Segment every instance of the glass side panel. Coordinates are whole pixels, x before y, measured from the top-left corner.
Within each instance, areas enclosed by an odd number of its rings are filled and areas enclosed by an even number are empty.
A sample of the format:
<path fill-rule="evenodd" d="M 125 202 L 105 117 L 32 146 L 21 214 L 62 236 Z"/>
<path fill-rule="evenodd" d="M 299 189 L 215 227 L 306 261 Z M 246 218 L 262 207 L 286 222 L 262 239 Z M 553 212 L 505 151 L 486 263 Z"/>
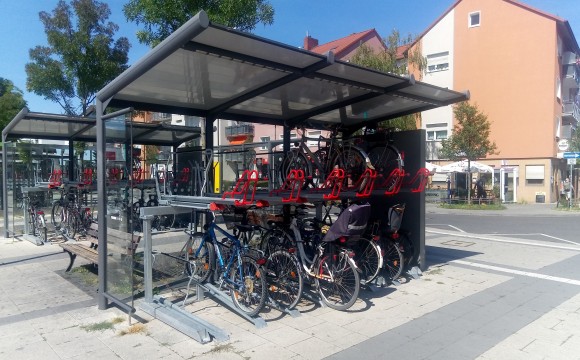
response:
<path fill-rule="evenodd" d="M 106 192 L 105 196 L 106 206 L 106 228 L 107 240 L 106 275 L 107 281 L 106 285 L 107 293 L 115 298 L 120 303 L 130 306 L 132 305 L 135 286 L 133 274 L 133 255 L 134 251 L 133 232 L 140 230 L 135 227 L 139 220 L 133 211 L 134 195 L 139 189 L 135 187 L 134 175 L 139 171 L 134 165 L 133 159 L 138 151 L 132 147 L 131 123 L 125 121 L 125 115 L 105 120 L 105 139 L 106 145 L 105 156 L 106 178 Z"/>

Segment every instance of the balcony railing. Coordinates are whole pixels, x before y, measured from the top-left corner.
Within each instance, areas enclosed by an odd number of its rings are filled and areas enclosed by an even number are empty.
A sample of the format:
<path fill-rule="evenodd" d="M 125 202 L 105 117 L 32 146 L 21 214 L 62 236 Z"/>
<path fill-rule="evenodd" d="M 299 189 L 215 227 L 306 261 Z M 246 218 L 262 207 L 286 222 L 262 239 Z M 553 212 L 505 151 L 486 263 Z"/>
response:
<path fill-rule="evenodd" d="M 235 141 L 238 142 L 247 142 L 252 141 L 255 133 L 254 125 L 250 124 L 239 124 L 237 125 L 227 126 L 225 129 L 225 134 L 227 139 L 231 142 Z"/>
<path fill-rule="evenodd" d="M 562 110 L 562 121 L 563 125 L 577 125 L 578 121 L 580 121 L 580 107 L 573 101 L 563 101 Z"/>
<path fill-rule="evenodd" d="M 254 135 L 254 125 L 248 124 L 238 124 L 240 125 L 236 125 L 228 126 L 225 128 L 226 136 L 250 135 Z"/>

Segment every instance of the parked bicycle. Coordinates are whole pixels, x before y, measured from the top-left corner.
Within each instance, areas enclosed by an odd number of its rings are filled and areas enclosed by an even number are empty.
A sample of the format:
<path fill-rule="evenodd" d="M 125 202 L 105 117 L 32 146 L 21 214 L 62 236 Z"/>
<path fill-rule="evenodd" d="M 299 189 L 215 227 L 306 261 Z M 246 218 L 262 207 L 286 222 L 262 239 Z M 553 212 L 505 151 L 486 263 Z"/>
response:
<path fill-rule="evenodd" d="M 66 238 L 73 239 L 77 233 L 84 235 L 94 220 L 91 208 L 84 206 L 80 198 L 82 194 L 82 183 L 71 183 L 73 182 L 60 185 L 60 198 L 53 203 L 51 211 L 51 221 L 55 228 L 61 232 Z"/>
<path fill-rule="evenodd" d="M 266 259 L 262 258 L 256 260 L 249 255 L 249 250 L 240 241 L 237 237 L 217 225 L 215 212 L 224 210 L 225 206 L 212 203 L 208 215 L 212 218 L 210 223 L 204 226 L 205 233 L 188 231 L 190 236 L 182 251 L 182 257 L 186 262 L 186 271 L 188 275 L 200 283 L 210 280 L 217 283 L 218 287 L 229 290 L 232 301 L 240 310 L 250 316 L 255 316 L 261 311 L 267 300 L 266 278 L 261 265 L 265 265 Z M 217 234 L 225 237 L 218 241 Z"/>
<path fill-rule="evenodd" d="M 346 246 L 348 242 L 356 239 L 364 230 L 370 211 L 370 207 L 357 205 L 344 213 L 330 228 L 321 240 L 319 231 L 309 231 L 299 219 L 307 214 L 305 205 L 297 206 L 297 213 L 292 216 L 289 224 L 271 222 L 283 236 L 267 238 L 261 248 L 270 248 L 275 251 L 284 247 L 288 252 L 297 253 L 296 257 L 300 266 L 300 275 L 309 281 L 317 291 L 322 302 L 329 307 L 338 310 L 347 310 L 356 302 L 360 288 L 359 270 L 353 258 L 356 254 Z"/>
<path fill-rule="evenodd" d="M 41 204 L 39 200 L 34 200 L 29 197 L 27 198 L 28 206 L 28 224 L 32 234 L 43 242 L 47 242 L 47 229 L 45 217 L 44 212 L 41 208 Z"/>
<path fill-rule="evenodd" d="M 388 129 L 366 129 L 365 134 L 361 137 L 367 146 L 368 155 L 371 163 L 379 175 L 383 178 L 382 183 L 382 187 L 386 189 L 386 193 L 394 191 L 400 178 L 404 174 L 402 173 L 404 164 L 403 156 L 394 144 L 391 133 Z"/>
<path fill-rule="evenodd" d="M 279 171 L 280 182 L 283 184 L 291 170 L 303 170 L 307 180 L 304 184 L 304 188 L 309 186 L 317 187 L 324 183 L 326 179 L 335 168 L 342 168 L 345 172 L 345 185 L 351 185 L 357 181 L 367 167 L 372 167 L 371 162 L 366 152 L 351 141 L 342 138 L 338 136 L 339 129 L 335 127 L 328 138 L 319 137 L 318 142 L 318 148 L 313 152 L 308 145 L 308 139 L 304 128 L 301 129 L 301 139 L 295 142 L 295 148 L 285 154 L 280 164 Z"/>
<path fill-rule="evenodd" d="M 355 252 L 354 260 L 360 271 L 361 285 L 369 284 L 377 278 L 384 263 L 385 250 L 379 242 L 379 238 L 376 233 L 372 232 L 363 236 L 353 238 L 348 242 L 347 246 Z M 325 227 L 331 226 L 336 220 L 332 220 L 334 216 L 339 216 L 349 207 L 350 203 L 339 203 L 341 204 L 329 203 L 324 211 L 323 221 L 312 219 L 308 220 L 314 223 L 308 226 L 317 227 L 317 231 L 321 231 Z M 340 210 L 337 215 L 332 214 L 332 208 L 337 208 Z"/>

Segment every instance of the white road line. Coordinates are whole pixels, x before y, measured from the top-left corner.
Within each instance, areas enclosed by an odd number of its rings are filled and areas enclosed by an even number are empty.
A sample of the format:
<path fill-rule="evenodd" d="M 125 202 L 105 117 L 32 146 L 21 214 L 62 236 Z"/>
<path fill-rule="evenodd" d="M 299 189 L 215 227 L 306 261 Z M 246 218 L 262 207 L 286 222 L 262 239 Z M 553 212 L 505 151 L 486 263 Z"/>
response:
<path fill-rule="evenodd" d="M 452 225 L 447 225 L 450 227 L 454 229 L 463 233 L 465 233 L 465 231 L 464 231 L 459 228 Z"/>
<path fill-rule="evenodd" d="M 492 233 L 490 234 L 483 234 L 481 235 L 498 236 L 542 236 L 550 238 L 556 240 L 573 244 L 578 245 L 580 245 L 580 243 L 560 238 L 546 234 L 540 233 L 523 233 L 519 234 L 509 233 Z"/>
<path fill-rule="evenodd" d="M 459 228 L 455 226 L 448 224 L 429 224 L 428 226 L 432 227 L 433 226 L 439 226 L 450 227 L 456 230 L 457 231 L 464 233 L 466 233 L 466 232 Z"/>
<path fill-rule="evenodd" d="M 490 265 L 483 264 L 460 260 L 452 260 L 451 263 L 461 264 L 464 265 L 479 268 L 497 271 L 500 272 L 536 278 L 563 283 L 580 286 L 580 280 L 558 277 L 531 272 L 523 271 L 501 267 Z"/>
<path fill-rule="evenodd" d="M 504 243 L 510 243 L 523 245 L 527 245 L 541 247 L 560 249 L 567 250 L 580 251 L 580 247 L 574 247 L 558 245 L 535 243 L 531 242 L 500 239 L 492 238 L 484 236 L 464 233 L 451 233 L 442 231 L 432 230 L 426 230 L 427 233 L 461 237 L 473 239 L 478 239 L 497 242 Z"/>

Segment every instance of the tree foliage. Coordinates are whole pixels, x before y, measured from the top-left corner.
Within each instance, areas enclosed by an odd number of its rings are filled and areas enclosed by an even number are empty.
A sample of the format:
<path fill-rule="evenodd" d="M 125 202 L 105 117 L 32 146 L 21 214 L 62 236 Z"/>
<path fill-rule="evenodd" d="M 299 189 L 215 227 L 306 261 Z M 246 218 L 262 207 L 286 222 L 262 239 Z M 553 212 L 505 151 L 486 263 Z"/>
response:
<path fill-rule="evenodd" d="M 382 51 L 376 51 L 366 44 L 361 44 L 349 62 L 386 73 L 393 73 L 399 75 L 407 75 L 409 66 L 412 66 L 418 70 L 420 79 L 426 67 L 426 60 L 422 55 L 419 47 L 411 51 L 409 51 L 405 59 L 402 55 L 402 50 L 413 41 L 413 37 L 409 35 L 403 38 L 396 29 L 387 37 L 382 40 L 386 48 Z M 393 128 L 399 130 L 415 130 L 419 114 L 404 116 L 386 121 L 379 124 L 380 127 L 384 127 Z"/>
<path fill-rule="evenodd" d="M 27 90 L 45 98 L 58 103 L 67 115 L 83 115 L 94 100 L 97 92 L 127 68 L 129 45 L 128 38 L 120 37 L 116 40 L 112 39 L 118 30 L 117 24 L 107 21 L 111 13 L 108 4 L 94 0 L 71 0 L 70 5 L 61 0 L 52 12 L 40 12 L 39 17 L 44 26 L 47 38 L 48 46 L 37 46 L 29 51 L 31 62 L 26 64 L 27 82 Z"/>
<path fill-rule="evenodd" d="M 14 85 L 10 80 L 0 77 L 0 130 L 3 130 L 22 108 L 26 106 L 26 102 L 23 98 L 22 91 L 16 87 Z"/>
<path fill-rule="evenodd" d="M 575 152 L 579 152 L 580 150 L 580 129 L 576 129 L 576 130 L 572 136 L 570 142 L 570 147 L 569 151 Z"/>
<path fill-rule="evenodd" d="M 440 153 L 443 158 L 454 160 L 468 159 L 468 183 L 471 184 L 471 162 L 489 155 L 498 154 L 496 144 L 490 140 L 491 124 L 486 115 L 479 111 L 477 105 L 472 105 L 467 102 L 462 102 L 454 106 L 454 115 L 455 121 L 453 129 L 453 134 L 447 139 L 442 140 Z M 471 201 L 471 187 L 468 185 L 468 201 Z"/>
<path fill-rule="evenodd" d="M 268 1 L 264 0 L 174 0 L 170 1 L 164 0 L 131 0 L 124 6 L 123 11 L 127 20 L 143 25 L 144 29 L 137 31 L 137 37 L 139 42 L 153 47 L 167 37 L 201 10 L 206 11 L 211 21 L 242 31 L 252 31 L 259 22 L 269 26 L 273 23 L 274 15 L 274 10 Z"/>
<path fill-rule="evenodd" d="M 472 105 L 467 102 L 462 102 L 454 106 L 454 117 L 455 121 L 453 129 L 453 134 L 447 139 L 442 140 L 442 146 L 440 154 L 445 158 L 455 160 L 467 159 L 472 161 L 491 155 L 496 154 L 497 147 L 495 143 L 490 140 L 491 124 L 486 115 L 479 111 L 477 105 Z"/>

